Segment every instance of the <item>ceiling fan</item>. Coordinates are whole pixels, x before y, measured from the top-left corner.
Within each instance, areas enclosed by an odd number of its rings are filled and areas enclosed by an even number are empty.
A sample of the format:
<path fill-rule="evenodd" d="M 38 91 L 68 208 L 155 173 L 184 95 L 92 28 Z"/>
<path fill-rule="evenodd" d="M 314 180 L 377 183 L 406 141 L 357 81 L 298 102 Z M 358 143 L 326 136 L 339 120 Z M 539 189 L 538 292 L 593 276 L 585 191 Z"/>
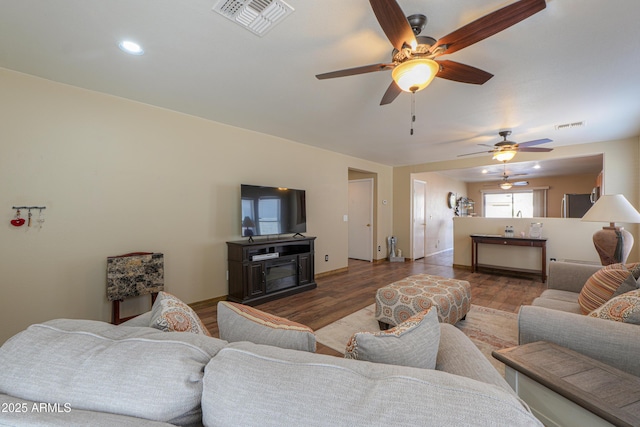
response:
<path fill-rule="evenodd" d="M 368 65 L 315 75 L 318 80 L 348 76 L 392 69 L 392 80 L 379 105 L 390 104 L 403 91 L 414 93 L 425 88 L 436 77 L 459 82 L 482 85 L 494 75 L 471 66 L 449 60 L 434 60 L 439 56 L 453 53 L 491 36 L 533 15 L 546 7 L 546 0 L 520 0 L 476 20 L 437 40 L 433 38 L 419 35 L 426 25 L 427 19 L 425 15 L 417 14 L 406 17 L 396 0 L 370 0 L 371 7 L 380 25 L 394 48 L 391 62 Z"/>
<path fill-rule="evenodd" d="M 528 174 L 514 174 L 508 175 L 506 169 L 506 161 L 503 161 L 504 166 L 501 183 L 499 185 L 500 189 L 507 190 L 515 186 L 526 186 L 530 183 L 527 181 L 514 181 L 516 182 L 509 181 L 509 177 L 524 176 Z M 488 184 L 487 187 L 492 187 L 496 184 Z"/>
<path fill-rule="evenodd" d="M 534 147 L 533 146 L 551 142 L 551 139 L 546 138 L 519 143 L 507 140 L 507 138 L 512 132 L 508 130 L 498 132 L 500 136 L 503 137 L 503 141 L 501 141 L 492 146 L 485 144 L 477 144 L 484 146 L 490 147 L 493 149 L 489 151 L 483 151 L 458 155 L 458 157 L 488 153 L 493 154 L 493 159 L 505 162 L 511 160 L 517 152 L 549 152 L 553 150 L 552 148 Z"/>

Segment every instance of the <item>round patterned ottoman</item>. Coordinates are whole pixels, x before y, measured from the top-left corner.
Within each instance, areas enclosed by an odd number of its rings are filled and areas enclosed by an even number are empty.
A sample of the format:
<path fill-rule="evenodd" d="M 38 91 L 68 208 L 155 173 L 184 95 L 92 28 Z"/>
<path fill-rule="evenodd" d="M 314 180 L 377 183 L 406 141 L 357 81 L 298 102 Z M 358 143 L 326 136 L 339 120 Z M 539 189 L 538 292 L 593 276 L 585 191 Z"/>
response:
<path fill-rule="evenodd" d="M 437 307 L 439 322 L 454 324 L 465 317 L 470 308 L 471 302 L 470 283 L 466 281 L 425 274 L 411 276 L 378 289 L 376 295 L 376 309 L 375 316 L 380 325 L 381 329 L 386 329 L 390 326 L 395 326 L 405 321 L 412 316 L 435 305 Z"/>

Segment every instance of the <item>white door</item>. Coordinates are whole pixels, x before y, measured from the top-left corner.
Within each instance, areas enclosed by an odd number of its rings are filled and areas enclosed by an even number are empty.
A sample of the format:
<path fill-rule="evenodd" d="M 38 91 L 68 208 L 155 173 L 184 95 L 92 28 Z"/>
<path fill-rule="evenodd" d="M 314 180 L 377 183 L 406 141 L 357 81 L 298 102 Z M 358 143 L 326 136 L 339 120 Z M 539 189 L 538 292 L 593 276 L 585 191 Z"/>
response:
<path fill-rule="evenodd" d="M 417 259 L 424 258 L 425 254 L 426 219 L 426 182 L 418 180 L 413 180 L 413 232 L 413 260 Z"/>
<path fill-rule="evenodd" d="M 348 209 L 348 257 L 361 260 L 372 261 L 373 245 L 373 178 L 366 178 L 368 179 L 349 180 L 348 193 L 349 202 Z"/>

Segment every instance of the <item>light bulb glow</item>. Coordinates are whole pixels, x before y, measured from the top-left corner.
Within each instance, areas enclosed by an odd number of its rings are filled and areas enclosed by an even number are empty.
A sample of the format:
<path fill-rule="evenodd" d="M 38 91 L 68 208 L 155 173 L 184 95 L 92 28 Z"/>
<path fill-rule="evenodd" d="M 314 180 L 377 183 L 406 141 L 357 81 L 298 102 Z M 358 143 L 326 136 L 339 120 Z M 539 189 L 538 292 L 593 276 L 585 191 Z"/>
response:
<path fill-rule="evenodd" d="M 507 190 L 512 188 L 512 183 L 508 182 L 504 182 L 500 184 L 500 188 L 504 190 Z"/>
<path fill-rule="evenodd" d="M 516 155 L 516 151 L 514 150 L 500 150 L 493 155 L 493 159 L 497 160 L 498 161 L 505 162 L 511 160 Z"/>
<path fill-rule="evenodd" d="M 131 41 L 126 40 L 119 43 L 119 48 L 125 52 L 134 55 L 143 55 L 144 51 L 140 45 L 136 43 Z"/>
<path fill-rule="evenodd" d="M 416 92 L 421 90 L 428 86 L 435 77 L 439 70 L 439 64 L 435 61 L 428 59 L 413 59 L 404 62 L 395 67 L 392 72 L 392 77 L 400 89 L 406 92 Z"/>

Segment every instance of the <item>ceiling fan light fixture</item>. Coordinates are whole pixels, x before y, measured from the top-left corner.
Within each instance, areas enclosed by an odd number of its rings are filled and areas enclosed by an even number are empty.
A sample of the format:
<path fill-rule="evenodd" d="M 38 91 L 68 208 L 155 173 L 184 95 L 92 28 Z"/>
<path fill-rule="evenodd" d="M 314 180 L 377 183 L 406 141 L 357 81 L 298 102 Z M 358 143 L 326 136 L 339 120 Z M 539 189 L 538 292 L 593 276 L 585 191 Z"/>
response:
<path fill-rule="evenodd" d="M 504 182 L 500 184 L 500 188 L 504 190 L 508 190 L 512 188 L 512 183 L 508 182 Z"/>
<path fill-rule="evenodd" d="M 509 161 L 514 158 L 516 154 L 516 150 L 501 150 L 497 152 L 493 155 L 493 159 L 498 161 L 505 162 Z"/>
<path fill-rule="evenodd" d="M 439 65 L 436 61 L 429 59 L 413 59 L 401 63 L 392 70 L 392 78 L 401 90 L 408 92 L 417 92 L 427 87 L 435 77 L 439 70 Z"/>

